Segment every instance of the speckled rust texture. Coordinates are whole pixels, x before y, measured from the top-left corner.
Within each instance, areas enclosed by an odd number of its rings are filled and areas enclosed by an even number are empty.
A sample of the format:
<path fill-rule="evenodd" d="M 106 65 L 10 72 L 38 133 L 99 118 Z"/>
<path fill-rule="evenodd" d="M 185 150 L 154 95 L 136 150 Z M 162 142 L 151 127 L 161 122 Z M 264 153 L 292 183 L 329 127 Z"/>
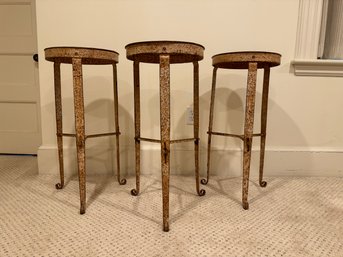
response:
<path fill-rule="evenodd" d="M 162 184 L 163 206 L 163 227 L 164 231 L 169 231 L 169 187 L 170 165 L 170 70 L 169 55 L 160 55 L 160 111 L 160 122 L 161 144 L 161 162 Z"/>
<path fill-rule="evenodd" d="M 85 179 L 86 181 L 85 175 L 86 171 L 85 170 L 85 132 L 84 109 L 84 105 L 82 75 L 82 64 L 80 58 L 72 58 L 73 74 L 73 80 L 74 102 L 74 107 L 76 140 L 77 152 L 77 160 L 79 181 L 80 199 L 80 212 L 81 214 L 85 213 L 85 206 L 86 190 Z"/>
<path fill-rule="evenodd" d="M 264 161 L 265 147 L 266 135 L 267 121 L 268 101 L 269 87 L 270 67 L 266 66 L 264 69 L 263 88 L 262 94 L 261 119 L 261 129 L 260 150 L 260 156 L 259 177 L 259 183 L 261 187 L 265 187 L 267 184 L 267 182 L 263 180 Z"/>
<path fill-rule="evenodd" d="M 209 119 L 208 136 L 208 141 L 207 160 L 207 174 L 206 179 L 202 179 L 201 182 L 202 184 L 206 185 L 209 181 L 210 162 L 210 158 L 212 137 L 213 115 L 214 110 L 215 94 L 216 83 L 217 71 L 218 67 L 214 67 L 213 71 L 212 80 L 211 94 L 210 107 Z"/>
<path fill-rule="evenodd" d="M 139 75 L 140 77 L 139 70 L 139 63 L 140 62 L 136 61 L 133 63 L 134 79 L 134 117 L 135 123 L 134 121 L 135 127 L 135 162 L 136 184 L 136 188 L 131 190 L 131 194 L 135 196 L 139 195 L 140 189 L 140 82 Z"/>
<path fill-rule="evenodd" d="M 174 41 L 151 41 L 149 42 L 139 42 L 130 44 L 126 46 L 127 58 L 130 60 L 139 60 L 140 62 L 151 63 L 160 63 L 159 55 L 168 55 L 170 59 L 170 64 L 177 63 L 184 63 L 203 60 L 204 47 L 198 44 L 186 42 Z"/>
<path fill-rule="evenodd" d="M 161 163 L 162 185 L 163 215 L 163 231 L 169 231 L 169 191 L 170 169 L 170 144 L 190 141 L 194 141 L 195 155 L 195 166 L 196 188 L 198 195 L 205 195 L 205 190 L 199 188 L 199 94 L 199 70 L 198 61 L 203 59 L 203 55 L 204 47 L 198 44 L 186 42 L 172 41 L 151 41 L 149 42 L 139 42 L 130 44 L 126 46 L 127 58 L 134 61 L 134 98 L 135 120 L 136 181 L 136 188 L 131 190 L 132 195 L 138 195 L 140 183 L 140 141 L 146 141 L 161 144 Z M 193 87 L 194 93 L 194 138 L 170 140 L 170 64 L 177 63 L 189 63 L 190 61 L 194 66 L 194 83 Z M 140 137 L 140 99 L 139 62 L 148 63 L 154 63 L 159 64 L 160 68 L 160 126 L 161 139 L 159 140 Z"/>
<path fill-rule="evenodd" d="M 60 176 L 60 183 L 55 184 L 57 189 L 62 189 L 64 185 L 63 145 L 63 136 L 71 136 L 76 137 L 77 159 L 79 181 L 80 199 L 80 214 L 85 213 L 86 199 L 86 178 L 85 161 L 86 157 L 85 152 L 85 142 L 88 137 L 95 137 L 112 135 L 116 136 L 117 177 L 119 184 L 125 184 L 126 180 L 120 178 L 119 134 L 118 105 L 117 78 L 117 72 L 116 65 L 118 62 L 118 53 L 108 50 L 92 48 L 72 47 L 54 47 L 45 49 L 45 54 L 46 60 L 54 62 L 54 77 L 55 99 L 56 123 Z M 113 68 L 114 107 L 115 125 L 115 132 L 91 135 L 85 135 L 84 102 L 83 87 L 82 64 L 111 64 Z M 75 123 L 75 134 L 71 134 L 63 133 L 62 118 L 62 105 L 60 63 L 67 63 L 72 64 L 73 78 L 74 107 Z"/>
<path fill-rule="evenodd" d="M 279 65 L 281 59 L 281 55 L 277 53 L 267 52 L 233 52 L 231 53 L 225 53 L 216 55 L 212 57 L 212 65 L 217 68 L 238 69 L 249 69 L 249 62 L 256 62 L 259 68 L 263 68 L 266 66 L 271 67 Z"/>
<path fill-rule="evenodd" d="M 208 149 L 207 178 L 201 180 L 201 183 L 207 184 L 209 180 L 210 168 L 211 140 L 212 135 L 236 137 L 242 139 L 244 143 L 243 152 L 243 171 L 242 194 L 242 203 L 244 210 L 249 208 L 248 200 L 249 180 L 251 157 L 251 152 L 253 137 L 257 136 L 261 136 L 260 154 L 259 183 L 261 187 L 265 187 L 268 183 L 263 180 L 263 174 L 265 147 L 267 119 L 268 99 L 270 67 L 280 65 L 281 55 L 277 53 L 267 52 L 238 52 L 218 54 L 212 57 L 213 71 L 210 110 L 208 137 Z M 248 69 L 248 73 L 246 97 L 245 117 L 244 128 L 244 134 L 240 135 L 230 134 L 212 131 L 214 111 L 215 94 L 217 70 L 218 68 L 231 69 Z M 264 69 L 261 115 L 261 133 L 257 134 L 253 134 L 255 106 L 256 85 L 257 71 L 260 67 Z"/>
<path fill-rule="evenodd" d="M 118 63 L 118 59 L 119 55 L 117 52 L 109 50 L 103 49 L 92 48 L 74 47 L 52 47 L 45 49 L 45 59 L 52 62 L 69 63 L 71 64 L 73 58 L 78 58 L 82 59 L 82 64 L 91 64 L 95 65 L 100 64 L 107 64 Z"/>
<path fill-rule="evenodd" d="M 199 196 L 203 196 L 207 193 L 204 189 L 200 189 L 199 182 L 199 146 L 200 142 L 199 133 L 199 66 L 198 62 L 193 62 L 194 69 L 193 76 L 194 76 L 193 81 L 193 104 L 194 126 L 193 124 L 194 137 L 195 141 L 194 142 L 195 166 L 195 168 L 196 189 Z"/>
<path fill-rule="evenodd" d="M 119 137 L 121 133 L 120 134 L 119 121 L 119 103 L 118 94 L 117 75 L 117 67 L 116 63 L 112 63 L 113 75 L 113 81 L 114 105 L 114 109 L 115 133 L 108 133 L 110 134 L 114 134 L 116 137 L 116 153 L 117 173 L 117 180 L 120 185 L 122 185 L 126 184 L 126 179 L 121 179 L 120 168 L 120 146 Z"/>
<path fill-rule="evenodd" d="M 247 86 L 246 97 L 245 117 L 244 132 L 244 136 L 243 159 L 243 177 L 242 196 L 242 200 L 243 208 L 248 210 L 248 203 L 247 199 L 248 195 L 249 180 L 249 176 L 251 157 L 251 153 L 253 134 L 254 115 L 255 107 L 256 82 L 257 74 L 257 62 L 250 62 L 249 65 Z"/>
<path fill-rule="evenodd" d="M 58 189 L 62 189 L 64 185 L 64 173 L 63 152 L 63 137 L 62 132 L 63 134 L 62 111 L 62 106 L 61 85 L 60 64 L 61 63 L 54 63 L 54 81 L 55 103 L 56 125 L 56 129 L 58 152 L 59 161 L 60 173 L 60 182 L 55 185 L 57 190 Z"/>

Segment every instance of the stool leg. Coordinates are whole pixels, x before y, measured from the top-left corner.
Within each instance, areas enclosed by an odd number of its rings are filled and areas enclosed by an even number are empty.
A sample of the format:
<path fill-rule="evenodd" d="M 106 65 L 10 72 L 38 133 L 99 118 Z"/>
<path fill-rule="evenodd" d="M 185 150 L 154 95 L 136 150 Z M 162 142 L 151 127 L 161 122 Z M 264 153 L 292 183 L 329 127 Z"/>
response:
<path fill-rule="evenodd" d="M 212 83 L 211 95 L 210 106 L 209 120 L 208 137 L 208 143 L 207 162 L 207 178 L 201 180 L 201 183 L 205 185 L 209 182 L 210 164 L 211 145 L 212 131 L 213 120 L 214 106 L 215 96 L 216 80 L 217 70 L 216 66 L 213 70 Z"/>
<path fill-rule="evenodd" d="M 134 108 L 135 130 L 135 162 L 136 184 L 136 188 L 131 190 L 131 194 L 135 196 L 139 195 L 140 187 L 140 91 L 139 70 L 139 62 L 134 61 L 133 65 L 134 75 Z"/>
<path fill-rule="evenodd" d="M 259 183 L 261 187 L 266 187 L 267 183 L 266 181 L 263 181 L 264 158 L 265 150 L 266 131 L 267 123 L 268 100 L 269 86 L 270 67 L 265 67 L 264 69 L 263 88 L 262 97 L 261 118 L 261 135 L 260 152 L 260 156 L 259 177 Z"/>
<path fill-rule="evenodd" d="M 85 164 L 85 130 L 84 107 L 83 91 L 82 72 L 82 66 L 81 59 L 73 58 L 72 62 L 73 70 L 73 80 L 74 102 L 75 123 L 76 139 L 77 155 L 78 171 L 79 179 L 80 201 L 80 214 L 84 214 L 85 212 L 86 191 Z"/>
<path fill-rule="evenodd" d="M 243 162 L 243 172 L 242 195 L 242 204 L 244 209 L 249 209 L 248 198 L 249 179 L 250 167 L 251 155 L 252 141 L 253 129 L 254 117 L 255 99 L 256 87 L 257 67 L 257 63 L 249 63 L 248 78 L 247 84 L 246 101 L 245 119 L 244 130 L 244 139 Z"/>
<path fill-rule="evenodd" d="M 117 77 L 117 67 L 115 63 L 113 65 L 113 77 L 114 97 L 114 106 L 115 122 L 116 142 L 116 149 L 117 169 L 117 179 L 119 184 L 122 185 L 126 184 L 126 179 L 121 179 L 120 172 L 120 152 L 119 137 L 120 133 L 119 126 L 119 119 L 118 108 L 119 110 L 118 103 L 118 96 Z"/>
<path fill-rule="evenodd" d="M 198 62 L 193 62 L 194 70 L 193 74 L 194 78 L 193 77 L 194 82 L 193 87 L 193 101 L 194 107 L 193 105 L 194 117 L 194 126 L 193 124 L 194 132 L 194 137 L 195 139 L 194 143 L 195 165 L 196 190 L 199 196 L 204 196 L 207 192 L 203 189 L 200 190 L 199 179 L 199 126 L 199 66 Z"/>
<path fill-rule="evenodd" d="M 169 193 L 170 159 L 170 62 L 169 55 L 161 55 L 160 58 L 160 114 L 161 148 L 161 161 L 162 183 L 163 207 L 163 229 L 165 232 L 169 231 Z"/>
<path fill-rule="evenodd" d="M 62 121 L 62 107 L 61 86 L 60 65 L 60 63 L 54 63 L 54 80 L 55 102 L 56 122 L 57 140 L 58 154 L 59 162 L 60 178 L 60 182 L 55 185 L 56 189 L 62 189 L 64 185 L 64 173 L 63 152 L 63 139 L 62 132 L 63 128 Z"/>

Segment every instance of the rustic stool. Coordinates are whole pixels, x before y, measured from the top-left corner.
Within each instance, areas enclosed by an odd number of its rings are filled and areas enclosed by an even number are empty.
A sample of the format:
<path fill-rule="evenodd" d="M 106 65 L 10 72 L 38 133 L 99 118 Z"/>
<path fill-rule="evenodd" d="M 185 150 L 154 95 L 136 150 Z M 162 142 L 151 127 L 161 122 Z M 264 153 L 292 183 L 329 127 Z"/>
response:
<path fill-rule="evenodd" d="M 77 157 L 80 195 L 80 214 L 85 214 L 86 187 L 85 179 L 85 141 L 89 138 L 116 135 L 117 181 L 122 185 L 126 183 L 126 180 L 120 178 L 119 140 L 120 130 L 119 132 L 118 111 L 117 73 L 116 63 L 117 65 L 119 53 L 112 51 L 92 48 L 72 47 L 54 47 L 45 49 L 45 59 L 54 63 L 54 79 L 55 101 L 57 136 L 60 175 L 61 182 L 56 184 L 56 189 L 62 189 L 64 185 L 63 145 L 63 136 L 72 137 L 76 137 Z M 115 124 L 115 132 L 89 135 L 85 135 L 84 103 L 83 92 L 82 65 L 113 65 L 114 108 Z M 74 111 L 75 117 L 75 134 L 62 133 L 62 109 L 61 82 L 60 67 L 61 63 L 72 64 L 73 74 Z"/>
<path fill-rule="evenodd" d="M 204 47 L 198 44 L 186 42 L 170 41 L 151 41 L 149 42 L 139 42 L 130 44 L 126 46 L 127 58 L 133 61 L 134 79 L 134 105 L 135 127 L 135 141 L 136 163 L 136 188 L 131 191 L 131 195 L 138 195 L 140 188 L 140 142 L 145 141 L 157 143 L 161 143 L 161 159 L 162 181 L 163 207 L 163 231 L 169 231 L 169 189 L 170 167 L 170 144 L 190 141 L 194 142 L 195 158 L 195 167 L 196 189 L 199 196 L 205 195 L 205 190 L 199 188 L 199 102 L 199 70 L 198 61 L 203 60 Z M 194 89 L 194 101 L 193 105 L 194 111 L 194 137 L 185 139 L 170 140 L 170 65 L 175 63 L 193 63 L 194 68 L 193 72 L 194 80 L 193 91 Z M 161 139 L 152 139 L 141 137 L 140 132 L 140 95 L 139 64 L 140 62 L 145 63 L 154 63 L 159 64 L 160 74 L 160 123 Z"/>
<path fill-rule="evenodd" d="M 213 73 L 210 108 L 208 138 L 208 151 L 207 174 L 207 179 L 202 179 L 201 184 L 207 184 L 209 180 L 211 144 L 211 139 L 212 135 L 226 136 L 239 138 L 244 142 L 243 159 L 243 176 L 242 199 L 242 203 L 244 210 L 249 208 L 248 199 L 248 193 L 250 166 L 252 141 L 253 137 L 261 136 L 260 153 L 259 181 L 260 187 L 264 187 L 268 184 L 263 179 L 263 173 L 265 146 L 266 134 L 267 116 L 268 98 L 269 84 L 270 68 L 280 64 L 281 55 L 277 53 L 265 52 L 234 52 L 215 55 L 212 57 Z M 248 69 L 248 75 L 246 97 L 244 132 L 244 135 L 239 135 L 216 132 L 212 131 L 216 82 L 217 68 L 230 69 Z M 264 69 L 261 116 L 261 132 L 258 134 L 253 134 L 254 111 L 255 105 L 256 80 L 257 74 L 257 69 Z"/>

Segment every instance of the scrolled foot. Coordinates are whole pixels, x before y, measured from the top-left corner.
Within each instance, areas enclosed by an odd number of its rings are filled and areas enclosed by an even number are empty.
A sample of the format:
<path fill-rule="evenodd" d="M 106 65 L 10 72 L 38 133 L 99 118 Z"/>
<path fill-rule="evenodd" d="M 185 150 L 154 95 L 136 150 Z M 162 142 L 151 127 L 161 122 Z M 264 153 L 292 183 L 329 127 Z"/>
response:
<path fill-rule="evenodd" d="M 169 232 L 169 226 L 164 226 L 163 229 L 164 232 Z"/>
<path fill-rule="evenodd" d="M 198 193 L 199 196 L 204 196 L 206 193 L 207 192 L 203 189 L 201 189 Z"/>
<path fill-rule="evenodd" d="M 135 189 L 132 189 L 131 191 L 131 195 L 136 196 L 137 196 L 139 192 Z"/>
<path fill-rule="evenodd" d="M 248 210 L 249 208 L 249 203 L 247 202 L 243 202 L 242 205 L 244 210 Z"/>
<path fill-rule="evenodd" d="M 267 182 L 266 181 L 262 181 L 259 183 L 261 187 L 266 187 L 267 186 Z"/>
<path fill-rule="evenodd" d="M 83 208 L 80 209 L 80 213 L 81 215 L 85 214 L 85 209 Z"/>
<path fill-rule="evenodd" d="M 125 180 L 127 179 L 118 179 L 118 183 L 121 185 L 125 185 L 127 181 Z"/>
<path fill-rule="evenodd" d="M 56 189 L 62 189 L 63 188 L 63 184 L 59 183 L 58 182 L 55 186 Z"/>
<path fill-rule="evenodd" d="M 201 181 L 201 184 L 206 185 L 208 184 L 208 179 L 201 179 L 200 183 Z"/>

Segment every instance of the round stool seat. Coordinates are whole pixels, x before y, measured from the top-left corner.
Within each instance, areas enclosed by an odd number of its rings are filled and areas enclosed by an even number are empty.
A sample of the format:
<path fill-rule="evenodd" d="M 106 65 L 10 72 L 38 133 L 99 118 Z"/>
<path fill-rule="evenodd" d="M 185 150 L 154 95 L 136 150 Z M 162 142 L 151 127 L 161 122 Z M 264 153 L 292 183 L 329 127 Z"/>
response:
<path fill-rule="evenodd" d="M 232 69 L 249 69 L 249 62 L 257 62 L 257 69 L 261 68 L 278 66 L 281 61 L 281 55 L 277 53 L 269 52 L 265 52 L 252 51 L 248 52 L 232 52 L 219 54 L 212 56 L 212 65 L 217 68 Z"/>
<path fill-rule="evenodd" d="M 129 44 L 125 47 L 127 51 L 127 57 L 129 60 L 142 62 L 145 63 L 160 63 L 160 55 L 166 54 L 170 56 L 170 63 L 186 63 L 203 60 L 204 47 L 199 44 L 189 42 L 175 41 L 147 41 L 145 42 L 138 42 Z"/>
<path fill-rule="evenodd" d="M 82 58 L 82 64 L 109 64 L 118 63 L 118 59 L 119 55 L 117 52 L 109 50 L 95 48 L 75 47 L 53 47 L 45 49 L 45 59 L 49 61 L 62 63 L 66 63 L 71 64 L 73 58 Z"/>

